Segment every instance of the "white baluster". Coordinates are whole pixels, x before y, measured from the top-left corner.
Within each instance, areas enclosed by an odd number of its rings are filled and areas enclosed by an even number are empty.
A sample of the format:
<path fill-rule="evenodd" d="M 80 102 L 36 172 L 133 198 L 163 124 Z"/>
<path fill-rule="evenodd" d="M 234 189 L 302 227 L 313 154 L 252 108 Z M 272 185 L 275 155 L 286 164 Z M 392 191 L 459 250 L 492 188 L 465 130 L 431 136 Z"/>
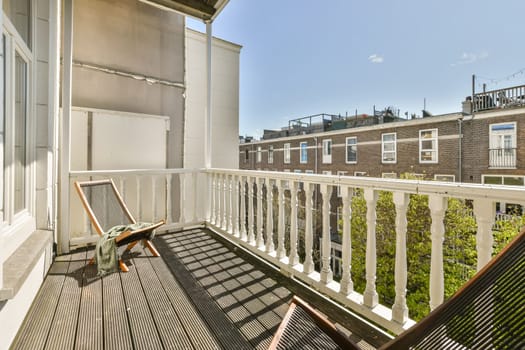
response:
<path fill-rule="evenodd" d="M 226 189 L 225 193 L 226 195 L 225 200 L 226 212 L 226 231 L 230 233 L 232 233 L 232 188 L 233 174 L 232 176 L 228 175 L 226 175 L 226 182 L 225 180 Z"/>
<path fill-rule="evenodd" d="M 353 290 L 353 283 L 351 277 L 351 259 L 352 255 L 351 234 L 351 203 L 353 191 L 346 186 L 341 186 L 341 193 L 343 205 L 342 211 L 343 217 L 342 250 L 342 276 L 340 284 L 340 293 L 344 295 L 349 295 Z"/>
<path fill-rule="evenodd" d="M 298 227 L 297 222 L 298 200 L 297 202 L 298 188 L 296 181 L 290 181 L 291 204 L 290 223 L 290 246 L 289 265 L 293 266 L 299 263 L 299 258 L 297 250 Z"/>
<path fill-rule="evenodd" d="M 248 243 L 251 244 L 255 243 L 254 218 L 255 213 L 254 210 L 254 202 L 256 193 L 254 187 L 256 183 L 256 178 L 248 178 L 247 185 L 248 183 Z"/>
<path fill-rule="evenodd" d="M 273 185 L 270 178 L 266 178 L 267 207 L 266 218 L 266 239 L 265 252 L 269 254 L 274 252 L 275 248 L 273 238 L 274 233 L 273 214 Z"/>
<path fill-rule="evenodd" d="M 313 230 L 312 226 L 313 222 L 312 217 L 313 202 L 312 193 L 312 184 L 308 183 L 304 183 L 305 197 L 305 255 L 305 260 L 303 266 L 303 273 L 309 274 L 314 271 L 314 265 L 312 256 L 313 240 Z"/>
<path fill-rule="evenodd" d="M 215 225 L 218 227 L 222 226 L 221 225 L 221 200 L 222 188 L 221 190 L 222 184 L 222 175 L 218 173 L 216 174 L 215 189 L 215 194 L 216 192 L 215 199 Z"/>
<path fill-rule="evenodd" d="M 495 220 L 495 207 L 493 202 L 486 200 L 476 199 L 474 202 L 474 214 L 476 218 L 477 226 L 476 244 L 477 252 L 477 269 L 478 271 L 486 265 L 490 261 L 492 256 L 493 238 L 492 230 Z"/>
<path fill-rule="evenodd" d="M 209 213 L 210 217 L 209 219 L 211 224 L 216 225 L 215 205 L 216 199 L 216 174 L 214 173 L 207 173 L 209 181 L 208 187 L 210 191 L 209 209 Z"/>
<path fill-rule="evenodd" d="M 406 301 L 407 269 L 406 239 L 407 225 L 407 219 L 406 215 L 410 197 L 409 194 L 402 192 L 393 192 L 393 199 L 396 210 L 396 245 L 395 268 L 395 289 L 396 293 L 395 300 L 392 310 L 392 319 L 400 324 L 404 324 L 408 319 L 408 309 Z"/>
<path fill-rule="evenodd" d="M 332 281 L 333 277 L 333 273 L 331 269 L 330 263 L 331 259 L 331 244 L 330 221 L 330 199 L 332 191 L 332 187 L 325 184 L 321 184 L 320 188 L 322 200 L 322 227 L 321 250 L 322 264 L 320 276 L 322 282 L 326 284 Z"/>
<path fill-rule="evenodd" d="M 431 239 L 432 243 L 431 258 L 430 281 L 429 289 L 430 289 L 430 307 L 432 311 L 443 302 L 444 296 L 444 281 L 443 258 L 443 248 L 444 234 L 445 232 L 443 220 L 447 206 L 447 201 L 444 197 L 436 195 L 429 195 L 429 206 L 431 214 L 432 223 L 431 224 Z"/>
<path fill-rule="evenodd" d="M 152 222 L 155 222 L 158 216 L 157 215 L 158 210 L 156 184 L 156 178 L 153 174 L 151 177 L 152 195 L 152 201 L 151 205 L 152 211 Z"/>
<path fill-rule="evenodd" d="M 236 237 L 240 237 L 239 222 L 239 181 L 240 177 L 233 174 L 232 179 L 232 194 L 231 198 L 232 202 L 232 234 Z"/>
<path fill-rule="evenodd" d="M 277 187 L 278 203 L 278 244 L 276 254 L 277 259 L 282 259 L 286 253 L 284 245 L 285 223 L 285 200 L 286 202 L 285 190 L 283 186 L 283 181 L 276 180 Z"/>
<path fill-rule="evenodd" d="M 192 186 L 193 184 L 192 191 L 192 197 L 193 209 L 192 222 L 197 222 L 198 218 L 197 212 L 198 210 L 197 202 L 198 194 L 198 173 L 193 171 L 192 176 Z"/>
<path fill-rule="evenodd" d="M 172 185 L 171 187 L 172 181 L 172 174 L 167 174 L 165 178 L 166 184 L 166 206 L 165 204 L 166 210 L 166 217 L 167 223 L 171 223 L 173 222 L 172 209 Z"/>
<path fill-rule="evenodd" d="M 137 208 L 136 212 L 139 218 L 140 217 L 142 216 L 142 201 L 141 194 L 140 177 L 138 174 L 135 178 L 136 196 L 137 204 L 136 208 Z"/>
<path fill-rule="evenodd" d="M 263 195 L 263 187 L 264 179 L 258 179 L 257 182 L 257 229 L 256 248 L 260 248 L 264 247 L 263 228 L 263 199 L 262 201 Z"/>
<path fill-rule="evenodd" d="M 246 190 L 246 181 L 245 181 L 243 176 L 239 176 L 240 182 L 240 215 L 239 219 L 240 231 L 240 239 L 244 241 L 248 240 L 247 239 L 246 220 L 246 199 L 247 195 Z"/>
<path fill-rule="evenodd" d="M 228 207 L 229 205 L 228 197 L 229 193 L 229 176 L 226 174 L 223 175 L 222 192 L 222 200 L 221 204 L 222 208 L 222 223 L 221 228 L 226 231 L 228 231 L 229 213 Z"/>
<path fill-rule="evenodd" d="M 225 212 L 224 205 L 224 196 L 225 198 L 224 189 L 224 174 L 219 174 L 218 177 L 219 182 L 218 183 L 218 226 L 223 229 L 224 223 L 224 210 Z"/>
<path fill-rule="evenodd" d="M 376 205 L 378 196 L 376 191 L 372 189 L 364 189 L 364 196 L 367 207 L 367 235 L 366 258 L 366 286 L 363 297 L 364 305 L 371 308 L 376 306 L 378 303 L 378 296 L 375 283 L 376 279 L 376 266 L 377 262 L 376 251 Z"/>
<path fill-rule="evenodd" d="M 185 206 L 186 200 L 185 196 L 186 190 L 185 192 L 186 186 L 186 177 L 184 173 L 180 173 L 179 175 L 180 189 L 179 193 L 180 197 L 180 211 L 179 222 L 182 224 L 186 223 L 185 222 Z"/>

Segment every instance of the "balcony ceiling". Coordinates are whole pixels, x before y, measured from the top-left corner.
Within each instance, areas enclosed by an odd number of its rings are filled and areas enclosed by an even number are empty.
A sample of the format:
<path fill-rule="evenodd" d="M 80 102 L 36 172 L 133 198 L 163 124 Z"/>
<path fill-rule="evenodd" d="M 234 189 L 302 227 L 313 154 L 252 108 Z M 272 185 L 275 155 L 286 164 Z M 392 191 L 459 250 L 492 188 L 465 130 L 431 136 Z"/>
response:
<path fill-rule="evenodd" d="M 139 0 L 164 9 L 171 10 L 206 21 L 213 21 L 227 4 L 229 0 Z"/>

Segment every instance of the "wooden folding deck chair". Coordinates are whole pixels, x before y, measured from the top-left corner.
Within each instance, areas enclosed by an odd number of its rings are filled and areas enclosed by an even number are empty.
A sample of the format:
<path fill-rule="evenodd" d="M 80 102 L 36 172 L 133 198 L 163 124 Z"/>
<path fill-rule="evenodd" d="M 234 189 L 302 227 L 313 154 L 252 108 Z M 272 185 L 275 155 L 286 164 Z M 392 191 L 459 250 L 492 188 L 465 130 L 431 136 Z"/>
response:
<path fill-rule="evenodd" d="M 525 349 L 525 229 L 514 240 L 450 298 L 415 325 L 379 348 L 379 350 L 396 349 L 440 350 L 445 349 Z M 333 341 L 328 349 L 359 349 L 354 343 L 337 332 L 333 324 L 320 326 L 327 321 L 307 305 L 294 299 L 271 344 L 270 349 L 303 348 L 316 339 L 326 336 Z M 307 312 L 307 318 L 304 313 L 289 317 L 291 310 L 296 310 L 299 306 Z M 307 332 L 308 337 L 302 335 Z"/>
<path fill-rule="evenodd" d="M 90 220 L 97 233 L 101 236 L 112 228 L 118 225 L 122 225 L 137 224 L 137 222 L 125 204 L 112 179 L 89 181 L 76 181 L 74 185 L 79 195 L 84 208 L 87 212 Z M 133 231 L 125 231 L 118 235 L 115 239 L 117 247 L 127 245 L 126 251 L 131 250 L 138 242 L 142 241 L 152 254 L 156 257 L 160 256 L 150 239 L 154 230 L 163 225 L 166 221 L 162 220 L 161 221 Z M 119 266 L 122 272 L 130 271 L 125 263 L 119 258 Z M 90 263 L 94 262 L 93 258 Z"/>

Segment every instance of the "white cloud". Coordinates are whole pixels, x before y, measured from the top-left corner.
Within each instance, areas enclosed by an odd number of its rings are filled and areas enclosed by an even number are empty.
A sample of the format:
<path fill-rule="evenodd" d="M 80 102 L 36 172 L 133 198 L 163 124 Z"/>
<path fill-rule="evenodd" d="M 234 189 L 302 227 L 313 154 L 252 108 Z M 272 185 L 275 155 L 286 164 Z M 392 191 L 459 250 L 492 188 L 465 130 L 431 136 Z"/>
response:
<path fill-rule="evenodd" d="M 382 56 L 375 54 L 373 54 L 369 56 L 368 59 L 371 63 L 377 63 L 375 64 L 383 63 L 384 59 Z"/>
<path fill-rule="evenodd" d="M 477 53 L 475 53 L 463 52 L 457 62 L 451 64 L 451 66 L 455 66 L 459 65 L 470 64 L 474 63 L 480 60 L 486 59 L 488 57 L 488 53 L 485 51 Z"/>

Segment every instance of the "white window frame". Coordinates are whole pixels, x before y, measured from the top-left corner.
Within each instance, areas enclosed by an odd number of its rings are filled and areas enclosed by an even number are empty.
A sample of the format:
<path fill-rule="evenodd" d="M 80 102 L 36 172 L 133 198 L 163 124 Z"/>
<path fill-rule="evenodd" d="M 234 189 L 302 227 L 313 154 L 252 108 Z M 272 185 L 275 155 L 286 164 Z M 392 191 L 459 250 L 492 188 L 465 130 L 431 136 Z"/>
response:
<path fill-rule="evenodd" d="M 274 160 L 274 150 L 273 145 L 269 145 L 268 150 L 268 164 L 273 164 Z"/>
<path fill-rule="evenodd" d="M 396 179 L 397 177 L 397 173 L 393 172 L 383 172 L 382 174 L 382 178 L 389 179 Z"/>
<path fill-rule="evenodd" d="M 256 161 L 257 163 L 261 163 L 262 161 L 262 148 L 261 146 L 257 146 L 256 153 Z"/>
<path fill-rule="evenodd" d="M 356 164 L 357 162 L 357 137 L 355 136 L 351 137 L 346 137 L 345 144 L 345 158 L 346 164 Z M 348 152 L 350 147 L 355 149 L 355 160 L 349 160 L 349 152 Z M 354 139 L 355 143 L 349 145 L 349 141 Z"/>
<path fill-rule="evenodd" d="M 419 130 L 419 163 L 425 164 L 434 163 L 432 164 L 438 163 L 438 128 L 432 129 Z M 430 152 L 433 158 L 429 160 L 423 159 L 423 153 Z M 430 141 L 433 147 L 431 148 L 422 148 L 424 147 L 423 143 Z M 430 138 L 424 137 L 423 138 L 423 134 L 428 134 L 430 131 Z"/>
<path fill-rule="evenodd" d="M 346 176 L 347 172 L 348 171 L 337 171 L 337 176 Z M 337 187 L 337 196 L 340 197 L 341 197 L 341 187 L 339 184 Z"/>
<path fill-rule="evenodd" d="M 517 163 L 516 161 L 517 147 L 517 122 L 506 122 L 504 123 L 494 123 L 489 125 L 489 167 L 494 168 L 515 168 Z M 506 125 L 512 125 L 512 129 L 508 130 L 494 130 L 495 127 Z M 506 147 L 507 142 L 506 138 L 510 136 L 510 147 Z M 500 154 L 493 154 L 494 149 L 502 153 Z"/>
<path fill-rule="evenodd" d="M 381 134 L 381 155 L 382 163 L 385 164 L 395 164 L 397 161 L 397 133 L 393 132 L 395 133 L 385 133 Z M 392 136 L 393 134 L 394 139 L 392 140 L 385 141 L 386 136 Z M 386 155 L 393 155 L 393 160 L 389 159 L 385 160 Z M 386 149 L 388 145 L 393 145 L 393 150 L 386 150 Z"/>
<path fill-rule="evenodd" d="M 283 147 L 283 160 L 284 164 L 290 164 L 291 162 L 291 154 L 290 143 L 285 143 Z"/>
<path fill-rule="evenodd" d="M 322 141 L 322 163 L 325 164 L 331 164 L 332 162 L 332 148 L 333 144 L 331 139 L 325 139 L 323 140 Z"/>
<path fill-rule="evenodd" d="M 445 174 L 435 174 L 434 176 L 434 180 L 436 181 L 447 182 L 455 182 L 455 175 Z"/>
<path fill-rule="evenodd" d="M 308 162 L 308 142 L 300 142 L 299 153 L 300 157 L 300 164 L 307 164 Z M 303 160 L 303 156 L 304 154 L 304 158 Z M 303 147 L 304 145 L 304 149 Z"/>
<path fill-rule="evenodd" d="M 367 172 L 359 171 L 354 171 L 354 175 L 352 176 L 356 176 L 363 177 L 368 176 Z"/>

